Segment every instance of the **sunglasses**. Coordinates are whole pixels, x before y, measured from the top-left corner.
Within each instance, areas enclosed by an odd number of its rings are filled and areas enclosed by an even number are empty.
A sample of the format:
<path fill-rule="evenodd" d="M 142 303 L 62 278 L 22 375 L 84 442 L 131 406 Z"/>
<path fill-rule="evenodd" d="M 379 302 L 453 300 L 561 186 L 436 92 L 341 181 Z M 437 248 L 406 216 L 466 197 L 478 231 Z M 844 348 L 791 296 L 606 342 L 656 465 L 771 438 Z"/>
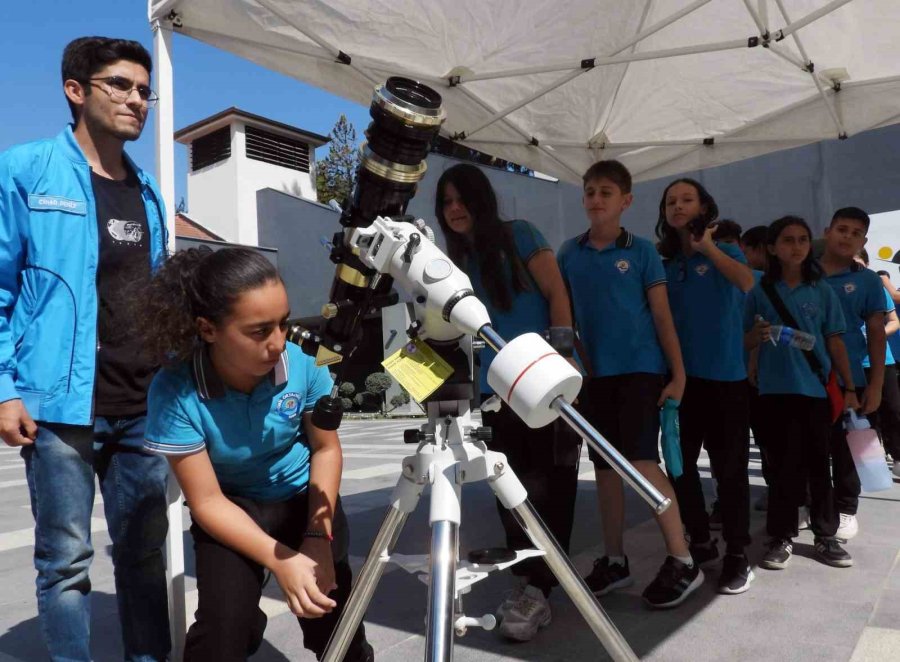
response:
<path fill-rule="evenodd" d="M 148 108 L 155 107 L 159 99 L 158 95 L 148 86 L 144 85 L 136 85 L 130 79 L 120 76 L 115 75 L 113 76 L 91 78 L 90 81 L 103 81 L 107 86 L 99 88 L 107 92 L 111 99 L 119 103 L 124 103 L 130 96 L 133 90 L 137 90 L 140 99 L 145 102 Z"/>

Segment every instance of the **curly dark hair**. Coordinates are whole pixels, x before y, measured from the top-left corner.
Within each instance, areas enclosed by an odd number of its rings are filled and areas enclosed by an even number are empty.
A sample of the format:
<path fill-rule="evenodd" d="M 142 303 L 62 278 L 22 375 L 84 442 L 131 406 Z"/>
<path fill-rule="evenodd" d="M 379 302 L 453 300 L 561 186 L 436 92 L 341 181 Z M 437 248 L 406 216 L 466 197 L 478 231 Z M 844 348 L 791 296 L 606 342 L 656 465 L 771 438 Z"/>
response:
<path fill-rule="evenodd" d="M 226 248 L 216 251 L 202 246 L 178 252 L 169 258 L 148 283 L 143 293 L 134 299 L 139 307 L 133 317 L 137 321 L 136 334 L 142 344 L 145 354 L 160 364 L 169 365 L 189 359 L 198 341 L 196 318 L 202 317 L 215 324 L 227 317 L 234 303 L 242 293 L 281 280 L 276 268 L 262 254 L 247 248 Z"/>
<path fill-rule="evenodd" d="M 509 311 L 512 306 L 513 294 L 531 290 L 532 285 L 526 268 L 518 254 L 511 229 L 499 218 L 497 198 L 488 178 L 478 167 L 468 164 L 458 164 L 445 171 L 437 183 L 435 201 L 435 213 L 447 243 L 449 258 L 465 272 L 468 259 L 477 260 L 482 281 L 492 304 L 500 310 Z M 447 184 L 453 184 L 472 218 L 474 241 L 470 242 L 449 227 L 443 214 L 444 194 Z M 508 277 L 504 277 L 504 267 L 508 268 Z"/>

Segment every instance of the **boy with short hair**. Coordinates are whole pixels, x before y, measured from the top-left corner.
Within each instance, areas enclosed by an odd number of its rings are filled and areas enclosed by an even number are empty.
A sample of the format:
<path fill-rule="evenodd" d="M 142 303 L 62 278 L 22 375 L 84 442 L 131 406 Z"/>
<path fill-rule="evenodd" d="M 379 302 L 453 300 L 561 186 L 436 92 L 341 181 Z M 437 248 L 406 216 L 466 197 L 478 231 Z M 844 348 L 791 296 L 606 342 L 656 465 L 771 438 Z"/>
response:
<path fill-rule="evenodd" d="M 686 380 L 680 348 L 668 302 L 665 273 L 659 255 L 651 243 L 621 228 L 621 214 L 632 204 L 631 175 L 622 163 L 613 160 L 596 162 L 584 175 L 583 205 L 590 223 L 590 230 L 563 243 L 557 260 L 571 297 L 576 322 L 587 356 L 588 379 L 583 396 L 586 419 L 650 482 L 673 503 L 657 520 L 669 553 L 658 575 L 642 594 L 650 607 L 663 608 L 678 606 L 703 582 L 703 573 L 691 557 L 685 538 L 674 490 L 658 464 L 659 409 L 667 398 L 681 400 Z M 623 546 L 624 496 L 622 480 L 605 461 L 591 450 L 590 455 L 594 464 L 606 556 L 595 561 L 593 570 L 585 581 L 598 597 L 633 583 Z"/>
<path fill-rule="evenodd" d="M 742 226 L 735 221 L 730 219 L 721 219 L 716 222 L 713 236 L 714 242 L 732 244 L 737 246 L 740 242 L 742 233 Z"/>
<path fill-rule="evenodd" d="M 887 309 L 883 284 L 879 276 L 856 262 L 854 258 L 864 247 L 870 223 L 869 215 L 855 206 L 836 210 L 824 236 L 824 252 L 820 260 L 826 279 L 840 300 L 847 325 L 844 339 L 863 414 L 867 415 L 877 411 L 880 405 L 885 369 L 886 341 L 884 318 Z M 842 420 L 838 420 L 833 427 L 830 442 L 835 503 L 840 516 L 840 524 L 836 537 L 845 542 L 855 536 L 859 530 L 856 515 L 860 490 L 860 482 L 847 442 Z M 867 381 L 863 363 L 868 353 L 871 369 Z"/>
<path fill-rule="evenodd" d="M 761 273 L 765 270 L 767 258 L 766 237 L 767 237 L 768 227 L 764 225 L 759 225 L 751 228 L 744 232 L 740 240 L 740 246 L 744 253 L 747 260 L 748 264 L 753 270 Z"/>

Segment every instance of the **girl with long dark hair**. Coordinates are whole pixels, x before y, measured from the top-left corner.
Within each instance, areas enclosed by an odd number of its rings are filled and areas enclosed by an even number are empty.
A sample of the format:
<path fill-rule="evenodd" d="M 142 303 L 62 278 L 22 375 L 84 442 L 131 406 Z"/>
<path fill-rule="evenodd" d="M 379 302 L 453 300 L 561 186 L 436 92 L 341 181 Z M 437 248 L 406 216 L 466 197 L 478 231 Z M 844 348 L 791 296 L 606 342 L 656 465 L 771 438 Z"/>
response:
<path fill-rule="evenodd" d="M 289 310 L 286 290 L 275 268 L 260 254 L 249 249 L 230 248 L 214 252 L 208 249 L 189 249 L 170 258 L 153 279 L 141 300 L 143 345 L 166 367 L 156 375 L 149 392 L 145 449 L 166 455 L 191 510 L 199 599 L 196 621 L 187 634 L 184 660 L 246 660 L 261 644 L 267 617 L 258 607 L 266 570 L 274 575 L 303 631 L 305 646 L 321 657 L 351 588 L 347 525 L 338 496 L 343 458 L 337 433 L 315 427 L 310 413 L 317 399 L 332 389 L 330 374 L 285 338 Z M 345 659 L 364 662 L 375 658 L 360 626 Z"/>
<path fill-rule="evenodd" d="M 772 222 L 767 235 L 769 258 L 764 278 L 748 295 L 744 315 L 745 347 L 759 347 L 757 377 L 760 396 L 759 405 L 764 426 L 770 479 L 767 517 L 768 549 L 759 566 L 769 569 L 784 569 L 792 556 L 792 538 L 798 534 L 798 508 L 805 503 L 808 483 L 810 499 L 810 524 L 815 536 L 815 555 L 823 563 L 837 567 L 850 567 L 854 561 L 835 539 L 839 521 L 834 501 L 829 460 L 829 444 L 832 420 L 825 384 L 833 366 L 844 384 L 844 409 L 859 408 L 847 352 L 842 336 L 846 329 L 841 305 L 811 253 L 812 233 L 806 222 L 799 217 L 787 216 Z M 802 331 L 814 335 L 813 360 L 803 354 L 805 350 L 772 341 L 771 324 L 793 326 L 779 313 L 779 308 L 789 315 Z"/>
<path fill-rule="evenodd" d="M 524 220 L 503 221 L 499 216 L 496 196 L 486 175 L 474 165 L 459 164 L 444 172 L 437 185 L 435 212 L 447 243 L 449 256 L 471 279 L 475 293 L 487 306 L 493 325 L 502 336 L 510 339 L 526 332 L 545 333 L 549 327 L 573 327 L 569 298 L 552 250 L 536 227 Z M 504 403 L 498 412 L 482 411 L 483 422 L 494 431 L 490 449 L 505 453 L 510 464 L 528 490 L 530 499 L 563 548 L 568 550 L 577 488 L 577 461 L 581 441 L 555 425 L 533 431 L 527 427 Z M 512 570 L 523 581 L 504 601 L 498 610 L 501 635 L 521 642 L 531 639 L 540 627 L 549 624 L 551 617 L 547 596 L 557 581 L 541 558 L 515 564 Z M 532 545 L 510 513 L 497 502 L 509 549 L 529 549 Z M 487 372 L 495 353 L 486 348 L 481 353 L 480 379 L 483 400 L 492 393 L 486 379 Z"/>
<path fill-rule="evenodd" d="M 657 233 L 666 271 L 669 303 L 681 345 L 687 378 L 679 413 L 684 473 L 673 481 L 685 526 L 689 535 L 691 556 L 702 565 L 718 560 L 717 540 L 712 539 L 697 462 L 701 448 L 706 447 L 717 483 L 726 550 L 718 586 L 720 593 L 734 594 L 746 591 L 754 577 L 744 550 L 749 543 L 748 422 L 748 393 L 742 348 L 743 342 L 742 315 L 745 292 L 753 288 L 753 275 L 739 246 L 713 240 L 718 208 L 712 196 L 698 181 L 680 178 L 667 186 L 660 201 Z"/>

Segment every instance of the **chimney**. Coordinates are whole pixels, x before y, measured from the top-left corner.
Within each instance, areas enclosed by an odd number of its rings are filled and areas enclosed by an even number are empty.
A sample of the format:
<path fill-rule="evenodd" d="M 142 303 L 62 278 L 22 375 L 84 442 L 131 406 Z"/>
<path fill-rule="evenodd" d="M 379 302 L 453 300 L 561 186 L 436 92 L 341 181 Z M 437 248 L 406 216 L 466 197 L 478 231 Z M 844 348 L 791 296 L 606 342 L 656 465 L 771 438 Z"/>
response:
<path fill-rule="evenodd" d="M 190 216 L 227 241 L 250 246 L 258 245 L 256 192 L 261 189 L 270 188 L 316 202 L 314 149 L 328 142 L 329 138 L 232 107 L 175 132 L 175 140 L 189 147 L 188 197 Z"/>

